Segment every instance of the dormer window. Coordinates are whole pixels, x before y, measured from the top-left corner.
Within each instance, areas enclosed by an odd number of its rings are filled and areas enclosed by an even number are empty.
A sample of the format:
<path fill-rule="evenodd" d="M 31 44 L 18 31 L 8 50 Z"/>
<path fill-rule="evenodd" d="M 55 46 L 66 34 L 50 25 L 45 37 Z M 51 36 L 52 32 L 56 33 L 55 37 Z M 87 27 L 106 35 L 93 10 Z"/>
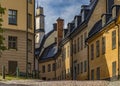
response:
<path fill-rule="evenodd" d="M 119 5 L 114 5 L 112 9 L 112 18 L 115 18 L 118 14 L 120 7 Z"/>
<path fill-rule="evenodd" d="M 102 17 L 102 26 L 103 26 L 110 20 L 112 15 L 110 14 L 103 14 Z"/>
<path fill-rule="evenodd" d="M 78 23 L 77 16 L 75 19 L 75 27 L 77 27 Z"/>
<path fill-rule="evenodd" d="M 116 9 L 115 5 L 112 9 L 112 18 L 115 18 L 116 16 Z"/>
<path fill-rule="evenodd" d="M 85 17 L 84 13 L 86 12 L 82 11 L 81 16 L 82 14 L 82 23 L 84 21 L 84 17 Z"/>
<path fill-rule="evenodd" d="M 106 23 L 106 15 L 104 13 L 102 16 L 102 28 Z"/>

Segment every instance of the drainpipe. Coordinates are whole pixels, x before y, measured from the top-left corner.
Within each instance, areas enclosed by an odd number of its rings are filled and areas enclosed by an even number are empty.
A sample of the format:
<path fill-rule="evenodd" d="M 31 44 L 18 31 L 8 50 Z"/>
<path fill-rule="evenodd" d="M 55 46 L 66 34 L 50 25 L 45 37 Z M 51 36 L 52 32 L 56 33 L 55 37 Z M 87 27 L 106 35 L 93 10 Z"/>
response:
<path fill-rule="evenodd" d="M 56 57 L 55 59 L 55 79 L 57 79 L 56 74 L 56 69 L 57 71 L 56 67 L 57 69 L 56 61 Z"/>
<path fill-rule="evenodd" d="M 118 81 L 119 79 L 119 70 L 120 72 L 119 65 L 119 55 L 120 57 L 119 50 L 120 52 L 119 48 L 119 44 L 120 42 L 119 37 L 120 37 L 119 33 L 120 31 L 118 23 L 117 25 L 115 20 L 115 25 L 118 27 Z"/>
<path fill-rule="evenodd" d="M 26 28 L 26 78 L 28 78 L 28 0 L 26 0 L 26 20 L 27 22 L 26 25 L 27 23 Z"/>
<path fill-rule="evenodd" d="M 88 56 L 88 80 L 90 80 L 89 74 L 90 75 L 89 73 L 90 71 L 90 67 L 89 64 L 90 66 L 89 61 L 89 47 L 88 43 L 86 43 Z"/>
<path fill-rule="evenodd" d="M 73 42 L 72 37 L 70 37 L 71 41 L 71 48 L 72 46 L 71 52 L 72 50 L 71 55 L 71 59 L 72 61 L 71 60 L 72 66 L 72 70 L 71 77 L 72 75 L 72 80 L 74 80 L 73 75 Z"/>
<path fill-rule="evenodd" d="M 35 58 L 36 60 L 35 53 L 35 30 L 36 26 L 35 19 L 35 0 L 34 1 L 34 14 L 33 12 L 34 16 L 34 52 L 33 56 L 34 58 L 33 65 L 34 63 L 33 67 L 34 73 L 35 71 Z"/>

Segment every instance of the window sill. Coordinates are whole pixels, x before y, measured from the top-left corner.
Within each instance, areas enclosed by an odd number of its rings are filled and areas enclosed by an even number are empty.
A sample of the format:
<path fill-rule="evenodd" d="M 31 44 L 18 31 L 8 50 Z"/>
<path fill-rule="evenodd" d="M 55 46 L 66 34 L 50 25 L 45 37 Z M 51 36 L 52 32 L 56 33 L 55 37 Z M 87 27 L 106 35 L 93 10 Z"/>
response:
<path fill-rule="evenodd" d="M 18 51 L 18 49 L 12 48 L 8 48 L 8 50 L 14 50 Z"/>
<path fill-rule="evenodd" d="M 17 27 L 17 24 L 11 23 L 7 23 L 10 25 L 16 25 Z"/>

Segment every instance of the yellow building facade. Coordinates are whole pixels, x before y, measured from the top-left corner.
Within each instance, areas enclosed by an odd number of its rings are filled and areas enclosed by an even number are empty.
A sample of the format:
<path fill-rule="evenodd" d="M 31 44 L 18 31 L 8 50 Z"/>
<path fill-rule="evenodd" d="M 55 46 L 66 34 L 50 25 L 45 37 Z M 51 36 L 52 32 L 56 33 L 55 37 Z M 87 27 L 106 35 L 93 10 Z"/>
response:
<path fill-rule="evenodd" d="M 2 66 L 5 66 L 6 70 L 6 74 L 16 75 L 16 68 L 20 68 L 19 69 L 22 75 L 32 73 L 34 66 L 34 14 L 35 0 L 1 0 L 0 3 L 2 7 L 6 8 L 5 13 L 2 17 L 4 21 L 2 24 L 2 28 L 4 29 L 3 37 L 4 35 L 5 39 L 4 43 L 7 48 L 8 49 L 2 52 L 2 57 L 0 59 L 0 74 L 2 71 Z M 18 3 L 20 4 L 17 4 Z"/>
<path fill-rule="evenodd" d="M 103 15 L 101 20 L 97 22 L 91 31 L 90 31 L 88 40 L 89 50 L 89 64 L 90 72 L 89 70 L 90 79 L 93 80 L 97 80 L 101 79 L 108 80 L 116 80 L 120 77 L 118 77 L 119 73 L 119 43 L 118 45 L 119 37 L 119 24 L 120 26 L 119 19 L 119 8 L 120 10 L 119 6 L 114 5 L 112 10 L 112 14 L 107 14 Z M 106 18 L 107 16 L 111 16 L 111 20 L 107 19 Z M 97 29 L 101 31 L 95 32 Z M 108 24 L 108 20 L 109 20 L 109 23 Z M 95 33 L 97 34 L 94 34 Z"/>
<path fill-rule="evenodd" d="M 45 62 L 39 62 L 41 63 L 39 67 L 41 68 L 40 75 L 40 79 L 45 80 L 55 80 L 55 60 L 49 60 Z"/>

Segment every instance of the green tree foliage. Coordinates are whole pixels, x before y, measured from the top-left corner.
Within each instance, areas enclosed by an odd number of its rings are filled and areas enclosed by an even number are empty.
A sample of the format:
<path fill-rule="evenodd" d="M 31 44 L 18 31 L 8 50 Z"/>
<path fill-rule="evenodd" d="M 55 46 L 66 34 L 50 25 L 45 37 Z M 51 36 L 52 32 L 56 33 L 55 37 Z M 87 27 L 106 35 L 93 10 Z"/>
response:
<path fill-rule="evenodd" d="M 6 50 L 6 46 L 5 48 L 3 41 L 6 39 L 3 37 L 3 32 L 4 32 L 2 28 L 2 23 L 3 21 L 2 16 L 5 12 L 5 8 L 1 7 L 1 4 L 0 7 L 0 57 L 2 53 L 2 51 Z"/>

